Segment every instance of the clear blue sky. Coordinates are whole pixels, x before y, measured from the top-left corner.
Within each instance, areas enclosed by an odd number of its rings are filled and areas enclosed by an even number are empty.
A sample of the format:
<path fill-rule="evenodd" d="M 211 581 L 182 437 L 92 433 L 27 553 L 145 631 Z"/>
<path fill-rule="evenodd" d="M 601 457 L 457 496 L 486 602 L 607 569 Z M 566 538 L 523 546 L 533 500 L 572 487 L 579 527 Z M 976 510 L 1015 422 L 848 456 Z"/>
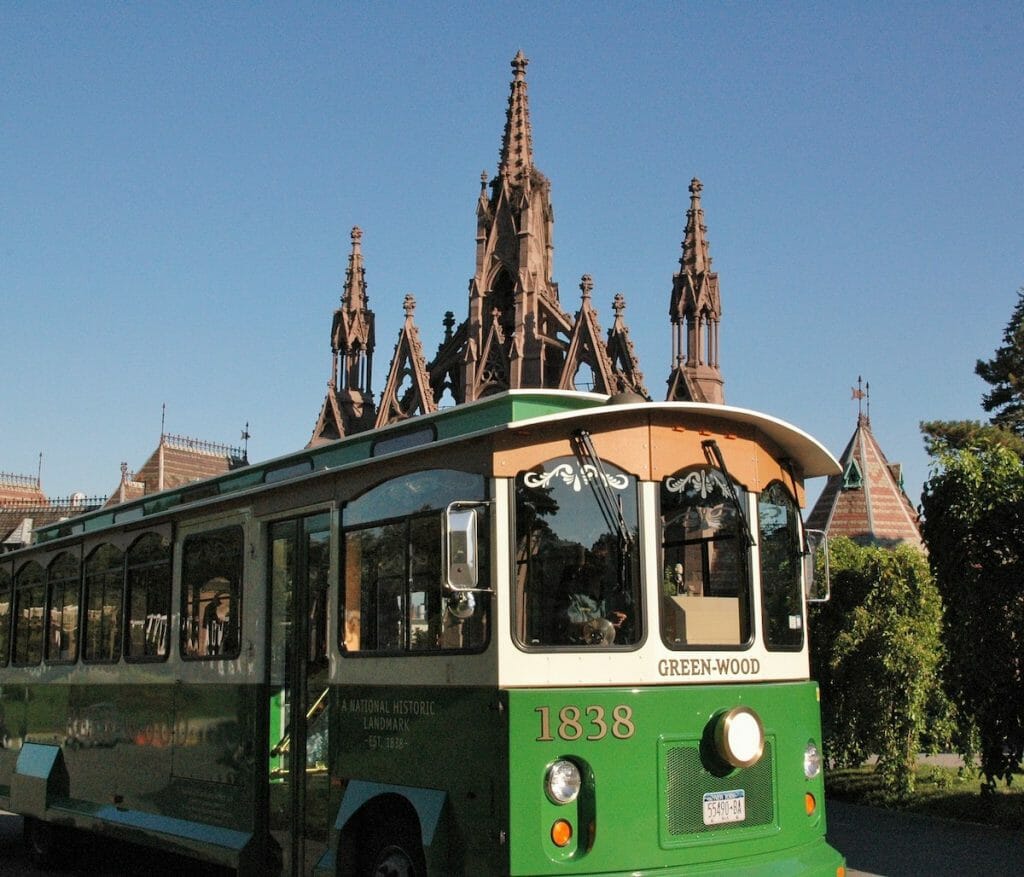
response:
<path fill-rule="evenodd" d="M 857 408 L 849 393 L 859 374 L 870 382 L 872 428 L 891 461 L 903 461 L 914 502 L 928 471 L 918 421 L 984 417 L 974 363 L 996 349 L 1024 278 L 1024 8 L 1018 3 L 697 4 L 171 3 L 27 3 L 0 3 L 0 300 L 1 306 L 0 471 L 33 475 L 43 452 L 43 488 L 51 495 L 111 493 L 122 461 L 138 469 L 158 443 L 164 402 L 167 431 L 235 444 L 248 421 L 254 461 L 300 449 L 309 439 L 329 378 L 331 317 L 340 297 L 352 225 L 361 225 L 371 306 L 377 314 L 376 390 L 382 387 L 409 291 L 428 357 L 436 349 L 446 308 L 463 318 L 474 264 L 475 207 L 481 170 L 495 172 L 514 53 L 526 52 L 536 164 L 553 182 L 556 275 L 566 310 L 576 311 L 580 274 L 590 273 L 605 330 L 616 291 L 628 298 L 626 317 L 652 393 L 661 399 L 669 364 L 668 305 L 693 175 L 701 178 L 711 251 L 723 293 L 722 358 L 727 403 L 765 410 L 809 430 L 838 456 L 855 427 Z"/>

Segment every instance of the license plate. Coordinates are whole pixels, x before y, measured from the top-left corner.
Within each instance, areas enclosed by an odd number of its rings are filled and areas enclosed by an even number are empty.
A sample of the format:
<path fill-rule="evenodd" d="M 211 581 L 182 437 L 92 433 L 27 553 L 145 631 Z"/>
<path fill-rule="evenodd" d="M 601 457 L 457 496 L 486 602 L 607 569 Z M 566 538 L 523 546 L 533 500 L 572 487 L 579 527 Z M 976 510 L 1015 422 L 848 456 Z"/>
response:
<path fill-rule="evenodd" d="M 733 790 L 732 791 L 712 792 L 703 794 L 703 821 L 706 826 L 735 822 L 742 822 L 745 818 L 745 790 Z"/>

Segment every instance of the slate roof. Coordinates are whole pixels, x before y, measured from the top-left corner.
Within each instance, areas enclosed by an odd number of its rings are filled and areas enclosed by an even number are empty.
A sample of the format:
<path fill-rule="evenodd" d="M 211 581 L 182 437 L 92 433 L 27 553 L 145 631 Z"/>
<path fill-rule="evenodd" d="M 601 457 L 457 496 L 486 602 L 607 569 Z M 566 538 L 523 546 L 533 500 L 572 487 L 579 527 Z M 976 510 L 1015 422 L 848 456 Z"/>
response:
<path fill-rule="evenodd" d="M 846 536 L 862 544 L 874 544 L 892 547 L 901 544 L 909 544 L 925 551 L 919 527 L 918 515 L 903 489 L 901 466 L 889 463 L 871 430 L 869 417 L 860 414 L 856 429 L 840 459 L 841 474 L 830 477 L 822 493 L 807 519 L 806 527 L 825 531 L 830 536 Z"/>

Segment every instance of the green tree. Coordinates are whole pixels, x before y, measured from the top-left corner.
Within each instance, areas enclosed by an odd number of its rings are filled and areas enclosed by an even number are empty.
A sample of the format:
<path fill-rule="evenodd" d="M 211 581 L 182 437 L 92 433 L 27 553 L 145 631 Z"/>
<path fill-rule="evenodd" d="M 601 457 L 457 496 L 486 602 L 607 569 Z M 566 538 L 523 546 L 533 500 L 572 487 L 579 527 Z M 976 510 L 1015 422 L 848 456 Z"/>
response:
<path fill-rule="evenodd" d="M 972 725 L 961 728 L 960 750 L 971 756 L 973 731 L 980 741 L 982 769 L 990 789 L 999 778 L 1009 783 L 1024 758 L 1024 461 L 1008 447 L 996 446 L 939 450 L 935 472 L 926 484 L 922 500 L 925 515 L 923 529 L 931 564 L 946 607 L 947 618 L 944 638 L 950 659 L 947 677 L 949 690 L 958 709 Z"/>
<path fill-rule="evenodd" d="M 923 434 L 926 452 L 931 456 L 937 458 L 941 452 L 948 450 L 1004 446 L 1024 459 L 1024 438 L 1009 430 L 992 424 L 983 424 L 978 421 L 930 421 L 919 424 Z"/>
<path fill-rule="evenodd" d="M 997 349 L 993 358 L 988 360 L 978 360 L 975 369 L 976 374 L 993 387 L 992 391 L 983 396 L 982 403 L 984 410 L 993 414 L 990 422 L 1024 437 L 1024 286 L 1018 292 L 1018 300 L 1003 335 L 1003 344 Z"/>
<path fill-rule="evenodd" d="M 870 753 L 878 754 L 877 768 L 889 799 L 903 800 L 913 793 L 917 752 L 947 742 L 950 710 L 942 688 L 942 603 L 925 558 L 917 549 L 905 545 L 892 549 L 860 545 L 841 537 L 829 542 L 833 600 L 816 608 L 811 651 L 815 674 L 821 686 L 825 753 L 832 762 L 844 766 L 861 764 Z"/>

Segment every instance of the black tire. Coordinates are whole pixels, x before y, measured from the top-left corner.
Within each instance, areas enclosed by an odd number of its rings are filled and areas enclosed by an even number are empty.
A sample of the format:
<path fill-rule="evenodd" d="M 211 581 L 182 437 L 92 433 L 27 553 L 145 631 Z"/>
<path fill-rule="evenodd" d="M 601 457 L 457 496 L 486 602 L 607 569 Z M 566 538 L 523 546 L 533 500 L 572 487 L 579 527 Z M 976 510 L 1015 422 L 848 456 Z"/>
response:
<path fill-rule="evenodd" d="M 36 867 L 59 867 L 70 859 L 70 833 L 44 820 L 27 816 L 23 817 L 23 840 L 30 859 Z"/>
<path fill-rule="evenodd" d="M 421 849 L 418 844 L 413 843 L 409 835 L 404 833 L 396 836 L 377 836 L 367 845 L 360 870 L 360 877 L 425 877 L 425 868 Z"/>

